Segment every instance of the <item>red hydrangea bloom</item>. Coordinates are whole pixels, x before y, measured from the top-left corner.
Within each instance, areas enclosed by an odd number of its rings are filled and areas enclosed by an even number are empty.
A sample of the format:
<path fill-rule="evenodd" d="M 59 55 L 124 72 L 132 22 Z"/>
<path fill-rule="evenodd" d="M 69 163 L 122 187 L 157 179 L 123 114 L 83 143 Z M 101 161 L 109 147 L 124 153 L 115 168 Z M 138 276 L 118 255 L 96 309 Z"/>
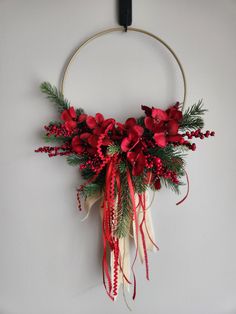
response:
<path fill-rule="evenodd" d="M 139 142 L 142 136 L 144 131 L 143 127 L 139 126 L 135 118 L 131 118 L 127 119 L 124 125 L 119 124 L 119 126 L 121 129 L 122 130 L 123 128 L 123 133 L 126 133 L 127 135 L 128 136 L 124 137 L 121 143 L 121 147 L 122 151 L 127 152 L 135 147 Z"/>
<path fill-rule="evenodd" d="M 182 118 L 183 117 L 182 113 L 183 112 L 179 110 L 179 103 L 178 101 L 175 105 L 166 110 L 166 112 L 168 116 L 169 119 L 171 119 L 175 120 L 179 122 Z"/>
<path fill-rule="evenodd" d="M 160 109 L 152 108 L 151 116 L 149 116 L 145 117 L 144 121 L 146 128 L 154 133 L 156 133 L 162 131 L 164 123 L 168 120 L 168 116 L 166 112 Z"/>
<path fill-rule="evenodd" d="M 154 133 L 153 137 L 156 144 L 160 147 L 164 148 L 170 142 L 179 142 L 182 137 L 178 132 L 179 128 L 179 123 L 182 118 L 182 113 L 179 109 L 179 103 L 175 103 L 177 104 L 164 111 L 156 108 L 151 108 L 146 106 L 142 106 L 142 109 L 145 111 L 146 115 L 144 122 L 147 129 Z"/>
<path fill-rule="evenodd" d="M 89 133 L 82 133 L 84 134 L 74 136 L 72 140 L 72 147 L 73 151 L 74 151 L 78 154 L 83 154 L 81 153 L 87 152 L 90 154 L 94 154 L 96 153 L 96 149 L 95 148 L 91 146 L 90 142 L 91 134 Z"/>
<path fill-rule="evenodd" d="M 91 129 L 95 129 L 96 127 L 101 126 L 101 125 L 104 121 L 104 116 L 100 113 L 96 113 L 95 117 L 91 116 L 87 116 L 86 121 L 87 126 Z"/>
<path fill-rule="evenodd" d="M 77 126 L 76 118 L 77 116 L 74 107 L 69 107 L 69 109 L 64 110 L 61 115 L 61 119 L 65 122 L 65 128 L 68 130 L 66 131 L 70 131 L 76 128 Z"/>
<path fill-rule="evenodd" d="M 104 119 L 104 116 L 100 113 L 98 113 L 94 116 L 96 117 L 91 116 L 87 116 L 86 119 L 86 123 L 89 129 L 91 129 L 91 135 L 89 139 L 89 143 L 94 147 L 97 147 L 99 138 L 101 134 L 102 134 L 108 129 L 106 128 L 110 128 L 110 131 L 115 125 L 115 120 L 113 119 Z M 111 141 L 107 135 L 103 140 L 102 145 L 107 146 L 111 144 Z"/>

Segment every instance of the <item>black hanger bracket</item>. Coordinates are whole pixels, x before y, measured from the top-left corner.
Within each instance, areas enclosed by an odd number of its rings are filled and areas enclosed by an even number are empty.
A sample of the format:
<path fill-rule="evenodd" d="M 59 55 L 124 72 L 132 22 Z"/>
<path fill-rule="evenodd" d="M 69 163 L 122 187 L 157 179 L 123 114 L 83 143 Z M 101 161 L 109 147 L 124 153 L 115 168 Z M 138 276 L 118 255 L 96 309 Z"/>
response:
<path fill-rule="evenodd" d="M 119 0 L 119 24 L 124 27 L 124 28 L 127 33 L 128 25 L 129 27 L 132 23 L 132 0 Z"/>

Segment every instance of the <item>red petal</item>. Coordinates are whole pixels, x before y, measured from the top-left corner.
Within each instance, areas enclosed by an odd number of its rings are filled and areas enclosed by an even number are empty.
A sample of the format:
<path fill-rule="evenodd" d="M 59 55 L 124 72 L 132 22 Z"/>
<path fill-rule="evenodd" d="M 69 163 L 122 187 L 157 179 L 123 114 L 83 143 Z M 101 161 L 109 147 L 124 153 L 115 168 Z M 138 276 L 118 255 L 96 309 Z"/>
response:
<path fill-rule="evenodd" d="M 176 135 L 178 133 L 179 125 L 177 121 L 175 120 L 170 120 L 168 123 L 168 134 L 171 135 Z"/>
<path fill-rule="evenodd" d="M 94 117 L 90 116 L 88 116 L 86 120 L 87 125 L 90 129 L 94 129 L 97 125 L 96 119 Z"/>
<path fill-rule="evenodd" d="M 90 135 L 88 139 L 88 143 L 93 147 L 96 148 L 98 143 L 98 139 L 99 137 L 95 135 Z"/>
<path fill-rule="evenodd" d="M 168 142 L 179 142 L 182 138 L 182 136 L 178 134 L 176 135 L 172 135 L 167 137 Z"/>
<path fill-rule="evenodd" d="M 136 119 L 134 118 L 128 118 L 126 121 L 124 126 L 126 127 L 124 128 L 130 128 L 134 126 L 135 124 L 136 126 Z"/>
<path fill-rule="evenodd" d="M 104 116 L 100 113 L 96 113 L 95 118 L 98 124 L 102 124 L 104 120 Z"/>
<path fill-rule="evenodd" d="M 84 146 L 83 146 L 81 141 L 79 137 L 80 136 L 75 136 L 74 138 L 73 136 L 72 143 L 72 148 L 76 153 L 81 154 L 83 151 L 84 153 Z"/>
<path fill-rule="evenodd" d="M 105 137 L 102 142 L 103 147 L 104 146 L 107 146 L 111 144 L 113 142 L 107 137 Z"/>
<path fill-rule="evenodd" d="M 87 147 L 87 152 L 92 155 L 96 154 L 97 153 L 97 149 L 93 147 L 89 146 L 91 147 Z"/>
<path fill-rule="evenodd" d="M 127 137 L 123 139 L 121 143 L 121 147 L 122 151 L 127 152 L 130 148 L 130 146 L 129 146 L 131 142 L 131 139 Z"/>
<path fill-rule="evenodd" d="M 145 162 L 146 160 L 144 155 L 141 151 L 137 156 L 136 160 L 133 167 L 132 173 L 135 177 L 136 176 L 140 175 L 143 171 L 145 166 Z"/>
<path fill-rule="evenodd" d="M 103 129 L 104 128 L 107 128 L 109 124 L 110 125 L 115 125 L 116 121 L 114 119 L 110 118 L 105 120 L 104 120 L 102 124 Z"/>
<path fill-rule="evenodd" d="M 167 143 L 165 133 L 163 132 L 159 133 L 155 133 L 153 137 L 155 141 L 158 146 L 163 148 L 166 147 Z"/>
<path fill-rule="evenodd" d="M 80 139 L 83 141 L 87 141 L 88 139 L 91 135 L 92 134 L 85 132 L 87 133 L 83 133 L 80 135 Z"/>
<path fill-rule="evenodd" d="M 148 130 L 152 130 L 153 128 L 153 119 L 150 117 L 145 117 L 144 121 L 145 125 L 145 126 Z"/>
<path fill-rule="evenodd" d="M 155 119 L 162 121 L 166 121 L 168 118 L 167 113 L 164 111 L 163 110 L 154 108 L 153 110 L 152 108 L 152 117 Z"/>
<path fill-rule="evenodd" d="M 100 135 L 102 132 L 102 128 L 100 127 L 98 127 L 93 130 L 93 134 L 98 135 Z"/>
<path fill-rule="evenodd" d="M 87 114 L 81 114 L 78 118 L 78 122 L 80 123 L 84 122 L 87 118 Z"/>
<path fill-rule="evenodd" d="M 128 152 L 127 154 L 127 158 L 130 163 L 133 164 L 137 156 L 137 153 L 135 152 Z"/>
<path fill-rule="evenodd" d="M 68 110 L 64 110 L 61 114 L 61 118 L 63 121 L 67 121 L 71 120 L 71 118 L 68 112 Z"/>
<path fill-rule="evenodd" d="M 76 128 L 77 124 L 75 121 L 69 120 L 71 121 L 66 121 L 65 124 L 65 128 L 68 130 L 66 131 L 70 131 Z"/>
<path fill-rule="evenodd" d="M 177 106 L 178 102 L 177 104 L 171 107 L 166 111 L 169 117 L 169 119 L 173 119 L 179 121 L 182 119 L 182 113 L 179 109 L 178 111 L 178 104 Z"/>
<path fill-rule="evenodd" d="M 72 118 L 76 118 L 76 113 L 74 107 L 70 107 L 69 109 L 69 113 L 71 117 Z"/>
<path fill-rule="evenodd" d="M 141 137 L 142 136 L 144 131 L 143 127 L 139 126 L 140 125 L 136 125 L 132 127 L 132 131 L 136 131 L 134 132 L 139 136 L 137 137 Z"/>

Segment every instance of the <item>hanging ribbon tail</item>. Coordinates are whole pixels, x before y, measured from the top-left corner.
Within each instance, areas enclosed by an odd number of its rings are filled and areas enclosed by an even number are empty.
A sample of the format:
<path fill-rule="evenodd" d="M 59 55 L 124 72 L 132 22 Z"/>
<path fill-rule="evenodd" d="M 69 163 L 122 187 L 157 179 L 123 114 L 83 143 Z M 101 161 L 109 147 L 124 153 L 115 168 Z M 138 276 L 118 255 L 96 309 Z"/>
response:
<path fill-rule="evenodd" d="M 147 205 L 148 194 L 149 193 L 145 192 L 141 194 L 139 194 L 135 197 L 138 199 L 137 214 L 138 212 L 139 233 L 139 237 L 138 246 L 135 240 L 135 245 L 137 245 L 139 255 L 141 263 L 145 263 L 146 273 L 146 277 L 148 281 L 149 279 L 149 268 L 148 255 L 147 251 L 156 251 L 158 248 L 154 241 L 155 241 L 155 237 L 153 228 L 151 212 L 150 208 Z"/>
<path fill-rule="evenodd" d="M 129 170 L 127 170 L 127 179 L 129 190 L 132 205 L 133 223 L 133 233 L 136 245 L 136 247 L 135 256 L 132 264 L 131 269 L 133 276 L 133 297 L 131 298 L 135 299 L 136 295 L 136 278 L 134 270 L 134 266 L 137 258 L 138 252 L 139 234 L 139 228 L 138 217 L 136 209 L 135 195 L 133 183 L 131 178 Z"/>
<path fill-rule="evenodd" d="M 84 208 L 87 213 L 85 217 L 80 221 L 83 222 L 89 217 L 91 209 L 92 209 L 93 205 L 95 205 L 102 197 L 102 193 L 98 193 L 97 195 L 93 195 L 89 197 L 86 198 L 84 202 Z"/>
<path fill-rule="evenodd" d="M 187 182 L 187 192 L 184 198 L 177 203 L 175 204 L 178 205 L 179 205 L 185 201 L 188 196 L 189 192 L 190 186 L 189 178 L 187 172 L 184 170 Z"/>

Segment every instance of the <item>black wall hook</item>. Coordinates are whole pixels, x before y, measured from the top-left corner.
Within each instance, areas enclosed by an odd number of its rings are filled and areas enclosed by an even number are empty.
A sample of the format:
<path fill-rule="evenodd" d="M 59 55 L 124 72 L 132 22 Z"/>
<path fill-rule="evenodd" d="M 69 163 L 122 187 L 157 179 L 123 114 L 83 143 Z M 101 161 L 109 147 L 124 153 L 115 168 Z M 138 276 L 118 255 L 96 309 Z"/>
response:
<path fill-rule="evenodd" d="M 127 33 L 128 25 L 129 27 L 132 23 L 132 0 L 119 0 L 118 6 L 119 12 L 119 24 L 124 27 L 124 28 Z"/>

